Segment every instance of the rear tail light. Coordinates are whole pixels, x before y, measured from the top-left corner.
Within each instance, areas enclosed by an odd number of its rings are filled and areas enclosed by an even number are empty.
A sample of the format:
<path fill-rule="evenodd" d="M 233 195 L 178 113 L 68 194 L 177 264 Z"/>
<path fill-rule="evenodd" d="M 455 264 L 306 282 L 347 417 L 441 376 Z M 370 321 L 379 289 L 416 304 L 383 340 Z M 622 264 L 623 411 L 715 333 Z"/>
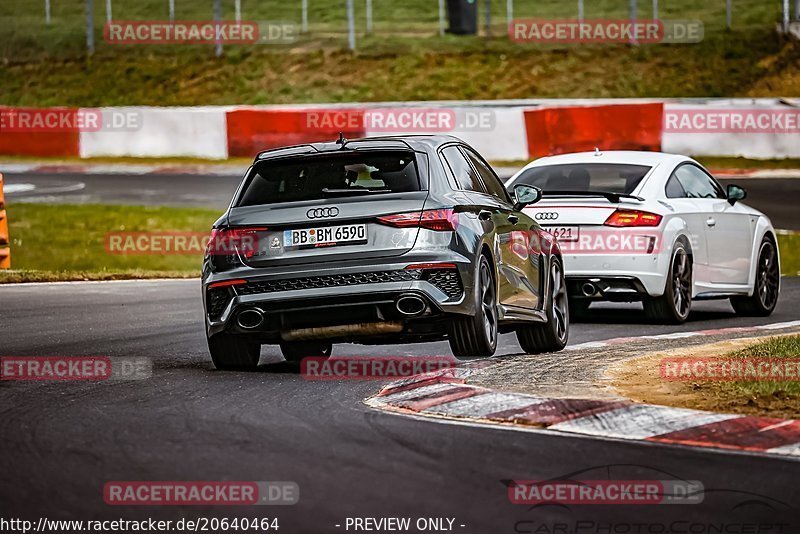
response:
<path fill-rule="evenodd" d="M 267 230 L 267 227 L 239 227 L 235 228 L 216 228 L 212 230 L 206 249 L 206 254 L 212 256 L 228 256 L 240 253 L 248 258 L 252 257 L 258 249 L 258 232 Z"/>
<path fill-rule="evenodd" d="M 662 219 L 661 215 L 638 210 L 630 210 L 618 209 L 607 218 L 604 224 L 605 226 L 618 227 L 655 227 L 659 225 Z"/>
<path fill-rule="evenodd" d="M 458 216 L 451 207 L 446 209 L 440 209 L 401 213 L 378 217 L 378 222 L 385 225 L 400 228 L 405 228 L 418 227 L 438 231 L 455 231 L 458 225 Z"/>

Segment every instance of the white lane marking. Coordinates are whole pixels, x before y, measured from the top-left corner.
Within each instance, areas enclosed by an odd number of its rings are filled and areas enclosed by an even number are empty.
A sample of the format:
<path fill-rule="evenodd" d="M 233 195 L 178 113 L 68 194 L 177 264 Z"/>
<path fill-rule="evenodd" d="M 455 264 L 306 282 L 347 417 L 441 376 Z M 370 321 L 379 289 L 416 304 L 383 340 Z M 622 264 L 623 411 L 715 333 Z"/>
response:
<path fill-rule="evenodd" d="M 439 383 L 430 385 L 424 386 L 396 393 L 392 393 L 378 397 L 385 402 L 394 402 L 441 392 L 458 386 L 450 383 L 449 383 Z"/>
<path fill-rule="evenodd" d="M 765 452 L 769 454 L 774 454 L 790 456 L 800 456 L 800 443 L 795 443 L 766 450 Z"/>
<path fill-rule="evenodd" d="M 3 189 L 4 194 L 16 194 L 22 192 L 32 191 L 37 188 L 34 184 L 26 183 L 20 183 L 16 184 L 4 184 Z"/>
<path fill-rule="evenodd" d="M 790 322 L 776 323 L 767 325 L 763 325 L 754 327 L 755 329 L 772 330 L 778 329 L 789 328 L 800 326 L 800 321 L 792 321 Z"/>
<path fill-rule="evenodd" d="M 717 414 L 686 409 L 649 405 L 633 405 L 614 410 L 551 425 L 549 429 L 583 434 L 632 439 L 644 439 L 694 427 L 740 417 L 740 415 L 726 414 Z"/>
<path fill-rule="evenodd" d="M 191 282 L 195 284 L 200 282 L 200 278 L 156 278 L 152 279 L 137 279 L 115 280 L 104 280 L 88 281 L 84 280 L 72 281 L 40 282 L 27 282 L 5 283 L 0 283 L 0 289 L 10 287 L 17 287 L 15 288 L 26 287 L 53 286 L 75 285 L 88 284 L 123 284 L 144 283 L 185 282 Z"/>
<path fill-rule="evenodd" d="M 540 398 L 517 394 L 501 393 L 486 393 L 442 404 L 425 409 L 423 412 L 439 413 L 451 416 L 483 417 L 492 413 L 538 404 L 546 401 L 547 399 Z"/>
<path fill-rule="evenodd" d="M 762 325 L 724 328 L 713 330 L 709 330 L 686 332 L 681 332 L 653 335 L 635 336 L 620 338 L 613 338 L 601 341 L 594 341 L 568 346 L 564 349 L 565 351 L 578 350 L 601 348 L 616 344 L 621 341 L 628 343 L 638 340 L 651 340 L 680 339 L 701 336 L 709 336 L 722 334 L 728 331 L 734 331 L 738 333 L 750 330 L 754 331 L 763 330 L 777 330 L 798 327 L 800 327 L 800 320 Z"/>

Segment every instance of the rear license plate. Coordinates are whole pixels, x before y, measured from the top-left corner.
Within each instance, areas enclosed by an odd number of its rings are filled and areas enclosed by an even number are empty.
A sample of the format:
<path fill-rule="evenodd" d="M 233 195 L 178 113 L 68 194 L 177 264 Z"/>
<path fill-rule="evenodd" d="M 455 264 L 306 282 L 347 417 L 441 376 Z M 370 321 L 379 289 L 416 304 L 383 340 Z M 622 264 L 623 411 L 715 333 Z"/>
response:
<path fill-rule="evenodd" d="M 353 224 L 347 225 L 291 230 L 284 230 L 284 248 L 307 248 L 324 247 L 367 243 L 367 231 L 366 224 Z"/>
<path fill-rule="evenodd" d="M 579 241 L 580 228 L 575 226 L 549 226 L 547 227 L 543 227 L 543 230 L 551 234 L 559 241 L 568 242 Z"/>

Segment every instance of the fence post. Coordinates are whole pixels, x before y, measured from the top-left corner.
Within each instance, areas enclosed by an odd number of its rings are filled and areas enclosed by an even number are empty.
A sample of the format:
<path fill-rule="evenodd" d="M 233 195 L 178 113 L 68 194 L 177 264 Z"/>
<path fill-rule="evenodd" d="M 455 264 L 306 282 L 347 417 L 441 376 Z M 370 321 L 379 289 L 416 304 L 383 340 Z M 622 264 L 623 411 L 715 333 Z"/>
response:
<path fill-rule="evenodd" d="M 109 24 L 112 20 L 112 0 L 106 0 L 106 19 Z"/>
<path fill-rule="evenodd" d="M 347 7 L 348 29 L 348 37 L 349 49 L 354 51 L 356 48 L 355 23 L 354 8 L 354 0 L 347 0 Z"/>
<path fill-rule="evenodd" d="M 486 33 L 487 38 L 491 37 L 491 0 L 483 0 L 485 1 Z"/>
<path fill-rule="evenodd" d="M 652 19 L 656 21 L 659 17 L 659 9 L 658 0 L 652 0 Z"/>
<path fill-rule="evenodd" d="M 235 0 L 235 20 L 237 23 L 241 22 L 241 0 Z"/>
<path fill-rule="evenodd" d="M 220 24 L 222 16 L 221 0 L 213 0 L 213 15 L 215 23 L 215 26 Z M 219 34 L 219 32 L 215 31 L 216 35 L 215 52 L 215 57 L 221 57 L 223 50 L 223 46 Z"/>
<path fill-rule="evenodd" d="M 513 10 L 514 12 L 513 4 L 513 0 L 507 0 L 506 6 L 507 14 L 508 31 L 511 32 L 511 28 L 513 21 Z"/>
<path fill-rule="evenodd" d="M 578 20 L 582 22 L 583 22 L 584 18 L 584 0 L 578 0 Z"/>
<path fill-rule="evenodd" d="M 790 19 L 790 5 L 789 0 L 783 0 L 783 18 L 782 25 L 784 34 L 788 34 Z"/>
<path fill-rule="evenodd" d="M 175 17 L 175 0 L 169 0 L 169 19 L 170 21 L 174 21 Z"/>
<path fill-rule="evenodd" d="M 87 51 L 89 55 L 93 54 L 95 50 L 94 34 L 93 23 L 94 14 L 93 7 L 93 0 L 86 0 L 86 29 L 87 35 L 86 37 Z"/>
<path fill-rule="evenodd" d="M 49 25 L 51 21 L 50 0 L 45 0 L 45 19 L 46 25 Z"/>
<path fill-rule="evenodd" d="M 371 34 L 373 25 L 372 12 L 372 0 L 366 0 L 366 30 L 367 34 Z"/>
<path fill-rule="evenodd" d="M 800 0 L 795 0 L 794 5 L 795 20 L 800 22 Z"/>
<path fill-rule="evenodd" d="M 301 29 L 302 33 L 308 33 L 308 0 L 302 0 L 301 5 L 301 12 L 302 10 L 301 19 Z"/>
<path fill-rule="evenodd" d="M 732 0 L 727 0 L 726 3 L 726 25 L 728 29 L 732 29 Z"/>
<path fill-rule="evenodd" d="M 637 11 L 638 5 L 638 0 L 630 0 L 629 5 L 630 3 L 630 20 L 633 25 L 635 25 L 638 17 Z M 631 44 L 638 44 L 635 37 L 631 37 Z"/>
<path fill-rule="evenodd" d="M 439 0 L 438 5 L 439 3 L 439 35 L 444 37 L 445 31 L 445 0 Z"/>

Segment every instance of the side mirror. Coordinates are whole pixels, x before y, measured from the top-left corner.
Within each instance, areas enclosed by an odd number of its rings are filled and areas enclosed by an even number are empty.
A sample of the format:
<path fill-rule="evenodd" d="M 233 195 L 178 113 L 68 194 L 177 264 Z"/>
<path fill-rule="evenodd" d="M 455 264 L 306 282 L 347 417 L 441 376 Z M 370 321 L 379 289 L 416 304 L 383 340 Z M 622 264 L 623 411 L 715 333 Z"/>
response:
<path fill-rule="evenodd" d="M 541 189 L 537 187 L 525 184 L 517 184 L 513 190 L 513 195 L 515 202 L 514 208 L 517 212 L 528 205 L 533 204 L 541 200 L 543 194 Z"/>
<path fill-rule="evenodd" d="M 734 205 L 737 201 L 745 199 L 747 196 L 746 190 L 739 186 L 730 183 L 727 187 L 727 197 L 729 204 Z"/>

